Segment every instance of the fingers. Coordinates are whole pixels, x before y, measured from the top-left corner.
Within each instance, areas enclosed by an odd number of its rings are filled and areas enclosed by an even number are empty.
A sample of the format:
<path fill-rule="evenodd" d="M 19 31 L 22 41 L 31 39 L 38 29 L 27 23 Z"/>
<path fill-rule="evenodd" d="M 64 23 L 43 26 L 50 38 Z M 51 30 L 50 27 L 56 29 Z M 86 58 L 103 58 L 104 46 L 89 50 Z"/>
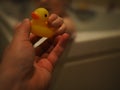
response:
<path fill-rule="evenodd" d="M 26 19 L 16 27 L 14 37 L 13 39 L 20 41 L 21 40 L 29 40 L 30 30 L 30 20 L 28 19 Z"/>
<path fill-rule="evenodd" d="M 42 68 L 43 68 L 50 72 L 52 72 L 54 68 L 54 66 L 59 57 L 63 51 L 65 47 L 66 43 L 67 39 L 68 41 L 69 35 L 65 33 L 66 34 L 60 35 L 58 36 L 55 41 L 51 46 L 48 51 L 50 52 L 43 53 L 45 54 L 41 55 L 43 56 L 39 58 L 35 61 L 35 66 L 39 68 L 37 69 Z M 56 45 L 53 44 L 57 43 L 56 44 Z M 50 49 L 51 51 L 49 51 Z"/>
<path fill-rule="evenodd" d="M 55 32 L 58 34 L 63 34 L 65 32 L 66 26 L 64 23 L 63 19 L 55 14 L 51 14 L 48 20 L 48 24 L 56 29 L 54 30 L 58 30 Z"/>
<path fill-rule="evenodd" d="M 46 52 L 50 47 L 52 45 L 53 41 L 52 39 L 48 39 L 39 46 L 35 48 L 36 55 L 42 57 L 40 56 L 44 53 L 46 53 Z"/>
<path fill-rule="evenodd" d="M 56 33 L 56 35 L 61 35 L 66 32 L 66 26 L 67 25 L 63 24 L 62 25 L 58 30 Z"/>
<path fill-rule="evenodd" d="M 67 42 L 67 41 L 69 37 L 70 36 L 66 33 L 64 34 L 61 36 L 60 36 L 58 41 L 56 45 L 53 49 L 48 56 L 48 60 L 50 61 L 52 65 L 55 65 L 56 62 L 63 51 Z"/>
<path fill-rule="evenodd" d="M 47 58 L 49 54 L 53 49 L 56 45 L 61 36 L 62 35 L 60 35 L 56 37 L 55 40 L 52 40 L 54 41 L 50 43 L 46 46 L 50 45 L 49 46 L 48 50 L 47 48 L 44 54 L 42 54 L 41 58 Z"/>
<path fill-rule="evenodd" d="M 55 14 L 51 14 L 48 19 L 48 23 L 50 24 L 59 17 Z"/>
<path fill-rule="evenodd" d="M 48 23 L 52 26 L 56 28 L 60 27 L 63 23 L 63 19 L 55 14 L 51 14 L 48 20 Z"/>

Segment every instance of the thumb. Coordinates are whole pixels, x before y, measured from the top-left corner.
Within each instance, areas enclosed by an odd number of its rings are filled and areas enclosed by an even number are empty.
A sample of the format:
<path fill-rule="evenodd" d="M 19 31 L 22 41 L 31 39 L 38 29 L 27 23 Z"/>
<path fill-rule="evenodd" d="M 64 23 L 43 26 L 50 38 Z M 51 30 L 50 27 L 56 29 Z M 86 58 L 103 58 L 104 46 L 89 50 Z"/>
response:
<path fill-rule="evenodd" d="M 29 40 L 30 32 L 30 20 L 28 19 L 24 19 L 24 21 L 16 27 L 15 32 L 13 39 L 18 40 L 16 41 L 20 41 L 23 40 L 21 41 L 25 40 Z"/>

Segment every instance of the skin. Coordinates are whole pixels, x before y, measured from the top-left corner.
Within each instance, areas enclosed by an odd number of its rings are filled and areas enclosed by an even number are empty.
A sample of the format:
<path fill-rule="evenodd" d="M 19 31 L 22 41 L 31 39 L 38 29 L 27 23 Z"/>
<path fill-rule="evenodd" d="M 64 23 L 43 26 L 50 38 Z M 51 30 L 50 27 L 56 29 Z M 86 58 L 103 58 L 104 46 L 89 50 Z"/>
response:
<path fill-rule="evenodd" d="M 36 1 L 36 5 L 39 7 L 45 7 L 47 9 L 49 9 L 47 10 L 51 13 L 54 13 L 62 17 L 64 22 L 66 26 L 66 32 L 70 34 L 71 38 L 72 37 L 75 35 L 76 31 L 76 27 L 74 23 L 74 21 L 71 17 L 67 12 L 67 11 L 66 7 L 67 9 L 67 5 L 68 7 L 71 2 L 71 0 L 63 0 L 65 1 L 61 0 L 40 0 L 39 2 L 35 0 L 33 1 Z"/>
<path fill-rule="evenodd" d="M 12 41 L 6 49 L 4 53 L 0 68 L 0 89 L 3 90 L 47 90 L 49 86 L 50 80 L 52 76 L 52 72 L 54 69 L 56 62 L 59 58 L 61 54 L 64 50 L 66 43 L 67 39 L 68 41 L 69 36 L 67 33 L 63 33 L 63 32 L 65 29 L 64 23 L 60 23 L 63 22 L 61 18 L 54 14 L 52 14 L 49 18 L 49 24 L 53 27 L 55 27 L 57 31 L 56 30 L 57 35 L 50 39 L 49 39 L 46 41 L 41 45 L 36 48 L 33 48 L 33 44 L 41 37 L 38 37 L 30 33 L 30 21 L 29 19 L 25 19 L 22 23 L 16 26 L 15 33 Z M 60 29 L 61 30 L 63 31 L 59 31 Z M 61 33 L 58 35 L 59 32 Z"/>

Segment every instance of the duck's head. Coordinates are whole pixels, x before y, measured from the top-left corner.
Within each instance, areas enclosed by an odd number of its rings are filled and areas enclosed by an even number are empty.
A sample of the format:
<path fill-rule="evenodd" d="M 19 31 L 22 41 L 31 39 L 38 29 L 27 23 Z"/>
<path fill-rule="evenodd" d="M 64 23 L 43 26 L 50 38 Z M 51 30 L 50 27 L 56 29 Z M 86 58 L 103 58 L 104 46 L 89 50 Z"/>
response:
<path fill-rule="evenodd" d="M 39 8 L 32 12 L 32 16 L 31 14 L 33 20 L 39 20 L 45 22 L 43 21 L 47 21 L 49 14 L 49 12 L 44 8 Z"/>

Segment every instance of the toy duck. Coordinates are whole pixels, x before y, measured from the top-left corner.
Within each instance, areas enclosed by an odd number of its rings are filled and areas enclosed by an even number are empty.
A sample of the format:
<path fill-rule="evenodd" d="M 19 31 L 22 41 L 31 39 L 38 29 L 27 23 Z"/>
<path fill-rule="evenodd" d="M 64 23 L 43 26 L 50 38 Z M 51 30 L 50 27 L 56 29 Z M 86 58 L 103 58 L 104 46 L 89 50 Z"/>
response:
<path fill-rule="evenodd" d="M 48 26 L 48 25 L 47 21 L 49 16 L 49 12 L 44 8 L 40 8 L 36 9 L 36 10 L 32 12 L 31 28 L 31 32 L 38 36 L 43 37 L 47 37 L 48 38 L 54 35 L 54 29 Z"/>

